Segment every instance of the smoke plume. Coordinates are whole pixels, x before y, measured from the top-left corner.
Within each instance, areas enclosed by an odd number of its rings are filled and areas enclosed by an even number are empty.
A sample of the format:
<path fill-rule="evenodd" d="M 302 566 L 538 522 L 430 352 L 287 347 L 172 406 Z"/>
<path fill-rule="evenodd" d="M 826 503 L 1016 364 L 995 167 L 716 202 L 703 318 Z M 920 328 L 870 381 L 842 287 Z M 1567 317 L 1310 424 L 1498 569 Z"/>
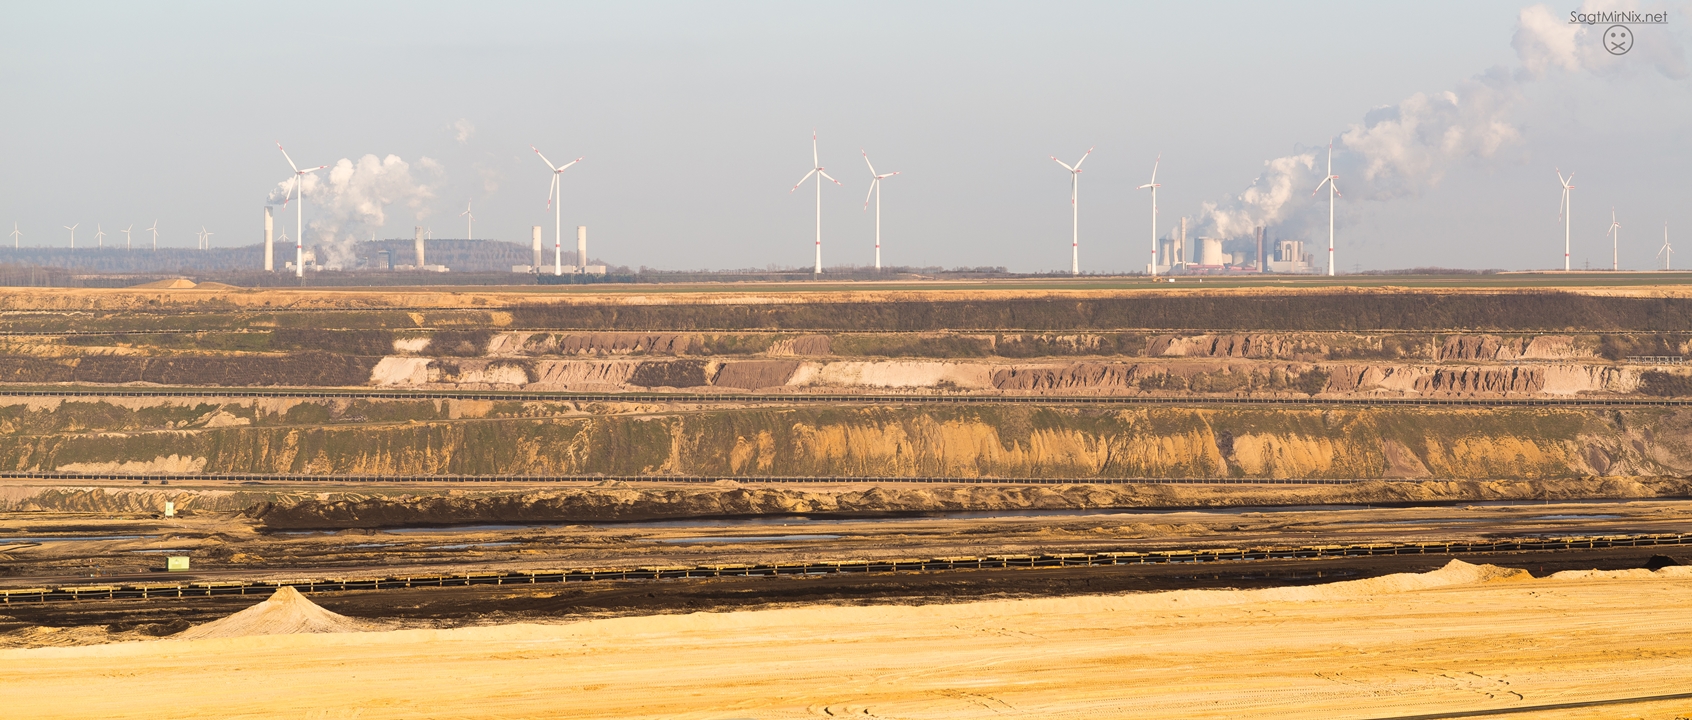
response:
<path fill-rule="evenodd" d="M 1542 4 L 1521 10 L 1512 44 L 1520 66 L 1513 68 L 1494 67 L 1440 93 L 1417 93 L 1396 104 L 1373 109 L 1333 138 L 1333 168 L 1345 198 L 1383 201 L 1413 196 L 1437 185 L 1449 169 L 1465 160 L 1488 159 L 1523 139 L 1511 117 L 1527 85 L 1548 76 L 1587 73 L 1611 75 L 1635 71 L 1642 63 L 1625 61 L 1605 51 L 1600 41 L 1604 26 L 1574 24 Z M 1197 234 L 1228 239 L 1249 237 L 1257 225 L 1278 225 L 1284 234 L 1314 238 L 1327 224 L 1327 199 L 1310 195 L 1325 175 L 1328 148 L 1320 145 L 1300 148 L 1295 154 L 1267 161 L 1263 172 L 1245 192 L 1201 205 Z M 1640 26 L 1636 48 L 1656 71 L 1672 79 L 1687 76 L 1681 43 L 1667 30 Z M 1588 3 L 1580 11 L 1640 9 L 1635 4 Z"/>
<path fill-rule="evenodd" d="M 368 154 L 355 161 L 343 158 L 326 171 L 305 175 L 302 193 L 309 202 L 307 212 L 311 217 L 306 244 L 317 249 L 319 262 L 329 269 L 351 268 L 355 261 L 353 246 L 356 241 L 368 238 L 370 231 L 384 226 L 386 208 L 393 203 L 402 203 L 420 220 L 427 218 L 434 191 L 444 176 L 443 168 L 435 160 L 425 157 L 417 161 L 416 168 L 393 154 L 383 158 Z M 271 204 L 281 204 L 291 192 L 293 180 L 289 179 L 278 184 L 268 198 Z"/>

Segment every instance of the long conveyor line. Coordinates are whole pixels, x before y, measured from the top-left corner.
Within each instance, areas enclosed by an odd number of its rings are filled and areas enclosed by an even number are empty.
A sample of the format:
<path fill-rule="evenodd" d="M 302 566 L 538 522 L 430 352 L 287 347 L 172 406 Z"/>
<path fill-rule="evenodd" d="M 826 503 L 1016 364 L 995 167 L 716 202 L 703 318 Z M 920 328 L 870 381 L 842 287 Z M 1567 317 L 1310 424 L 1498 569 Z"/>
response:
<path fill-rule="evenodd" d="M 1349 398 L 1289 397 L 1267 398 L 1212 396 L 1137 396 L 906 394 L 874 393 L 796 393 L 766 394 L 731 392 L 709 393 L 663 392 L 603 393 L 575 392 L 465 390 L 378 390 L 347 388 L 238 388 L 224 389 L 168 387 L 148 388 L 124 387 L 95 388 L 85 387 L 0 388 L 0 397 L 48 398 L 113 397 L 138 398 L 284 398 L 379 400 L 471 400 L 517 402 L 581 402 L 660 403 L 704 405 L 789 404 L 873 404 L 978 405 L 1007 404 L 1111 406 L 1212 406 L 1221 405 L 1407 407 L 1676 407 L 1692 405 L 1692 399 L 1609 397 L 1533 398 Z"/>
<path fill-rule="evenodd" d="M 1692 545 L 1692 534 L 1641 534 L 1527 539 L 1275 547 L 1248 549 L 1202 549 L 960 557 L 683 566 L 660 566 L 518 571 L 430 575 L 179 583 L 104 584 L 0 589 L 0 604 L 67 602 L 89 600 L 189 598 L 222 596 L 267 595 L 284 586 L 304 592 L 380 591 L 415 588 L 562 583 L 610 580 L 648 580 L 698 578 L 799 576 L 856 573 L 889 573 L 995 569 L 1025 569 L 1175 563 L 1191 563 L 1498 552 L 1551 551 L 1629 547 Z"/>
<path fill-rule="evenodd" d="M 1438 482 L 1444 478 L 1392 479 L 1210 478 L 1130 478 L 1062 477 L 1036 478 L 935 476 L 787 476 L 697 475 L 519 474 L 485 475 L 421 474 L 321 474 L 253 473 L 164 473 L 0 471 L 0 478 L 76 483 L 102 481 L 147 482 L 326 483 L 527 483 L 600 482 L 709 484 L 724 480 L 752 484 L 825 484 L 862 483 L 1010 485 L 1332 485 L 1349 485 L 1364 482 Z"/>

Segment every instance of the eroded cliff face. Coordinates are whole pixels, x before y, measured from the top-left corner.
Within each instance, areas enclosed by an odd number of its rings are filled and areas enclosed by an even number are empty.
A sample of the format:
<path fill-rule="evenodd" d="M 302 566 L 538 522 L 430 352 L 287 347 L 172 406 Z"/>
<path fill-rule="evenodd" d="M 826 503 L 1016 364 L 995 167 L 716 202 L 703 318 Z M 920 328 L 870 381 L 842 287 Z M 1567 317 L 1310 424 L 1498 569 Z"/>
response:
<path fill-rule="evenodd" d="M 388 406 L 367 401 L 250 401 L 128 408 L 69 403 L 0 413 L 14 432 L 0 436 L 0 467 L 15 471 L 102 472 L 303 473 L 321 475 L 459 474 L 564 475 L 644 475 L 1017 478 L 1549 478 L 1594 475 L 1670 475 L 1692 471 L 1692 411 L 1650 410 L 1505 409 L 1036 408 L 1027 406 L 778 408 L 676 410 L 636 405 L 415 401 Z"/>

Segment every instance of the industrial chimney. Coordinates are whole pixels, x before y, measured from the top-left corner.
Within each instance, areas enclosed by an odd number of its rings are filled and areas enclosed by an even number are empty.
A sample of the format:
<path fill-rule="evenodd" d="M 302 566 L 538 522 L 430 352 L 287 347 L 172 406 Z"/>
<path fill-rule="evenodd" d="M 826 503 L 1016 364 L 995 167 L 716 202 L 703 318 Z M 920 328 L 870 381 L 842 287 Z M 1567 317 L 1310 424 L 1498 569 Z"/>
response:
<path fill-rule="evenodd" d="M 542 257 L 542 230 L 540 226 L 532 226 L 532 252 L 533 258 L 531 266 L 537 273 L 541 265 Z"/>
<path fill-rule="evenodd" d="M 264 210 L 263 249 L 264 247 L 263 268 L 265 272 L 274 272 L 274 232 L 273 207 L 266 205 Z"/>
<path fill-rule="evenodd" d="M 587 230 L 586 226 L 578 226 L 577 231 L 577 272 L 586 274 L 587 258 Z"/>
<path fill-rule="evenodd" d="M 415 269 L 422 271 L 426 264 L 425 253 L 424 230 L 419 226 L 414 226 L 414 243 Z"/>

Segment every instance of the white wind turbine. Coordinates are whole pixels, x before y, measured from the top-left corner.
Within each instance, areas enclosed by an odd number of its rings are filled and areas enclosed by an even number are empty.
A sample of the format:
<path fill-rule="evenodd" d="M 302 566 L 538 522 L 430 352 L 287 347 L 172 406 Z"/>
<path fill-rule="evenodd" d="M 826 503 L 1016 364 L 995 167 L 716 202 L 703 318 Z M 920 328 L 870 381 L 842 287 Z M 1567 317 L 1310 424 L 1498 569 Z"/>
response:
<path fill-rule="evenodd" d="M 14 239 L 14 249 L 19 248 L 19 240 L 21 233 L 18 228 L 16 222 L 14 224 L 14 231 L 10 234 Z"/>
<path fill-rule="evenodd" d="M 97 243 L 97 248 L 103 248 L 103 237 L 105 234 L 99 224 L 97 224 L 97 231 L 96 235 Z"/>
<path fill-rule="evenodd" d="M 867 152 L 861 149 L 872 176 L 871 188 L 866 195 L 865 207 L 867 211 L 870 195 L 874 195 L 877 210 L 875 224 L 875 270 L 881 270 L 881 243 L 880 220 L 881 211 L 880 196 L 880 182 L 885 178 L 901 174 L 897 171 L 885 174 L 877 174 L 867 156 Z"/>
<path fill-rule="evenodd" d="M 535 146 L 530 147 L 549 168 L 553 174 L 548 199 L 548 205 L 555 209 L 555 275 L 562 275 L 561 254 L 562 241 L 561 236 L 561 189 L 560 174 L 569 167 L 584 159 L 580 157 L 560 167 L 554 166 Z M 585 272 L 586 258 L 577 258 L 578 272 Z"/>
<path fill-rule="evenodd" d="M 207 231 L 202 225 L 202 229 L 199 234 L 200 238 L 200 248 L 204 250 L 210 250 L 210 238 L 214 233 Z"/>
<path fill-rule="evenodd" d="M 1072 174 L 1072 275 L 1078 275 L 1078 178 L 1081 171 L 1081 165 L 1094 148 L 1090 148 L 1073 167 L 1051 155 L 1051 159 L 1062 166 Z"/>
<path fill-rule="evenodd" d="M 152 233 L 152 249 L 156 251 L 157 249 L 157 222 L 156 219 L 152 226 L 146 229 L 146 231 Z"/>
<path fill-rule="evenodd" d="M 126 237 L 126 251 L 130 251 L 132 247 L 131 236 L 131 232 L 133 228 L 133 224 L 123 231 Z"/>
<path fill-rule="evenodd" d="M 1337 175 L 1332 174 L 1332 141 L 1328 147 L 1327 175 L 1313 192 L 1312 196 L 1316 195 L 1324 185 L 1330 188 L 1330 227 L 1328 253 L 1328 275 L 1333 277 L 1336 273 L 1334 251 L 1334 226 L 1335 198 L 1341 195 L 1337 189 Z"/>
<path fill-rule="evenodd" d="M 75 248 L 75 231 L 80 223 L 78 223 L 71 226 L 63 226 L 70 231 L 70 248 L 74 250 Z"/>
<path fill-rule="evenodd" d="M 467 209 L 459 216 L 467 218 L 467 239 L 473 240 L 473 221 L 474 217 L 471 208 L 473 204 L 473 199 L 467 203 Z"/>
<path fill-rule="evenodd" d="M 295 174 L 295 193 L 300 203 L 297 209 L 296 240 L 296 260 L 295 264 L 296 276 L 303 278 L 303 177 L 307 174 L 326 168 L 328 166 L 321 166 L 304 170 L 298 168 L 278 142 L 278 146 L 293 169 Z M 284 209 L 288 200 L 285 196 Z M 156 233 L 155 235 L 155 250 L 156 248 Z"/>
<path fill-rule="evenodd" d="M 1665 221 L 1664 230 L 1664 242 L 1656 257 L 1664 258 L 1664 270 L 1670 270 L 1673 250 L 1669 243 L 1667 223 Z"/>
<path fill-rule="evenodd" d="M 1557 173 L 1563 189 L 1560 204 L 1560 219 L 1565 219 L 1565 272 L 1570 271 L 1570 230 L 1572 211 L 1571 203 L 1573 186 L 1572 181 L 1574 175 L 1573 171 L 1565 180 L 1558 167 Z"/>
<path fill-rule="evenodd" d="M 1156 276 L 1158 243 L 1157 242 L 1157 210 L 1156 191 L 1161 185 L 1156 183 L 1156 175 L 1162 157 L 1159 155 L 1154 162 L 1154 167 L 1150 182 L 1140 186 L 1136 189 L 1150 189 L 1152 206 L 1151 223 L 1151 255 L 1150 274 L 1154 277 Z"/>
<path fill-rule="evenodd" d="M 823 166 L 821 166 L 817 148 L 817 137 L 815 129 L 813 135 L 813 168 L 790 190 L 790 194 L 815 174 L 817 178 L 816 199 L 816 230 L 814 274 L 822 274 L 821 253 L 820 210 L 820 196 L 821 182 L 825 178 L 837 185 L 842 185 L 839 181 L 826 174 Z"/>
<path fill-rule="evenodd" d="M 1613 237 L 1612 258 L 1612 271 L 1617 271 L 1619 268 L 1618 258 L 1619 242 L 1619 233 L 1620 223 L 1616 221 L 1614 208 L 1612 208 L 1612 222 L 1606 234 Z"/>

